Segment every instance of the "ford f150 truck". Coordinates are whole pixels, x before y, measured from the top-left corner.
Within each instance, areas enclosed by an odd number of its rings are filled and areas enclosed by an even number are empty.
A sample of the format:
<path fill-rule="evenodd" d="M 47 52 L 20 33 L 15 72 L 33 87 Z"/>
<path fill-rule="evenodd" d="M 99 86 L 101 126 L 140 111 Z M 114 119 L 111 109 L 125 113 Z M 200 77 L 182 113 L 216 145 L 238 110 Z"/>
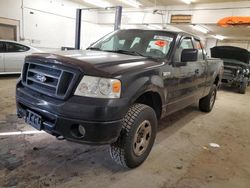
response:
<path fill-rule="evenodd" d="M 217 88 L 221 80 L 223 69 L 223 62 L 218 59 L 207 59 L 199 38 L 185 33 L 149 30 L 135 30 L 118 30 L 104 37 L 92 45 L 86 50 L 57 52 L 53 54 L 49 53 L 39 53 L 31 55 L 26 58 L 20 80 L 17 84 L 16 91 L 17 113 L 20 118 L 24 118 L 26 122 L 39 130 L 43 130 L 57 137 L 64 138 L 70 141 L 87 144 L 110 144 L 110 155 L 119 164 L 129 168 L 134 168 L 142 164 L 149 154 L 154 143 L 157 130 L 157 120 L 199 101 L 199 107 L 201 111 L 210 112 L 214 106 Z"/>
<path fill-rule="evenodd" d="M 230 86 L 236 87 L 239 89 L 239 93 L 244 94 L 245 94 L 250 80 L 250 53 L 248 50 L 241 48 L 230 46 L 216 46 L 211 49 L 211 56 L 215 58 L 220 58 L 223 60 L 224 64 L 224 73 L 222 79 L 222 83 L 227 85 Z"/>

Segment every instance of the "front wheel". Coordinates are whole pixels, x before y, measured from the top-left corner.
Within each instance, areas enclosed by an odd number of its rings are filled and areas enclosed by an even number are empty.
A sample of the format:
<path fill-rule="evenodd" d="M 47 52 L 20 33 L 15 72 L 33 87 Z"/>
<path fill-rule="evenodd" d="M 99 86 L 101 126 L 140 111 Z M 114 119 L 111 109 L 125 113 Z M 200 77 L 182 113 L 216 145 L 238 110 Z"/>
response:
<path fill-rule="evenodd" d="M 203 97 L 205 98 L 200 99 L 199 103 L 199 107 L 201 111 L 206 112 L 211 112 L 211 110 L 212 110 L 215 103 L 217 92 L 217 87 L 215 84 L 211 87 L 210 92 L 207 96 Z"/>
<path fill-rule="evenodd" d="M 110 154 L 113 160 L 120 165 L 130 168 L 134 168 L 140 165 L 145 161 L 149 154 L 151 150 L 155 140 L 157 129 L 157 118 L 155 113 L 153 109 L 147 105 L 141 104 L 135 104 L 130 107 L 127 113 L 124 118 L 123 123 L 122 130 L 120 135 L 117 141 L 110 146 Z"/>
<path fill-rule="evenodd" d="M 243 80 L 243 81 L 239 89 L 239 93 L 244 94 L 245 94 L 247 89 L 248 83 L 248 79 L 246 76 Z"/>

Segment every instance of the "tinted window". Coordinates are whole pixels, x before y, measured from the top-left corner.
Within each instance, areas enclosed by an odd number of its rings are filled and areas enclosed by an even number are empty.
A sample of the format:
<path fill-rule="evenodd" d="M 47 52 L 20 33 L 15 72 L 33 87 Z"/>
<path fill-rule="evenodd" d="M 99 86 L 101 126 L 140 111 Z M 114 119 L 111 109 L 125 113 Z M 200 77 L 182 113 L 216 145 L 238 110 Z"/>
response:
<path fill-rule="evenodd" d="M 192 39 L 190 38 L 186 38 L 182 39 L 180 44 L 178 48 L 176 50 L 174 57 L 174 61 L 177 62 L 181 62 L 181 57 L 183 49 L 191 49 L 195 48 L 193 46 Z"/>
<path fill-rule="evenodd" d="M 4 43 L 2 42 L 0 42 L 0 53 L 5 52 L 5 50 Z"/>
<path fill-rule="evenodd" d="M 122 53 L 121 50 L 126 51 L 137 52 L 143 56 L 157 58 L 166 58 L 170 50 L 171 45 L 174 38 L 173 37 L 170 33 L 162 31 L 152 31 L 132 30 L 119 30 L 105 37 L 93 45 L 92 48 L 97 48 L 103 51 L 117 51 L 118 53 Z"/>
<path fill-rule="evenodd" d="M 26 46 L 20 44 L 12 43 L 8 42 L 7 44 L 6 42 L 6 46 L 7 52 L 25 52 L 29 50 L 30 48 Z"/>
<path fill-rule="evenodd" d="M 193 49 L 194 48 L 193 45 L 191 38 L 186 38 L 184 39 L 183 39 L 181 43 L 180 48 L 185 49 Z"/>
<path fill-rule="evenodd" d="M 203 49 L 202 45 L 200 41 L 195 39 L 194 42 L 194 48 L 198 50 L 198 60 L 204 60 L 204 56 Z"/>

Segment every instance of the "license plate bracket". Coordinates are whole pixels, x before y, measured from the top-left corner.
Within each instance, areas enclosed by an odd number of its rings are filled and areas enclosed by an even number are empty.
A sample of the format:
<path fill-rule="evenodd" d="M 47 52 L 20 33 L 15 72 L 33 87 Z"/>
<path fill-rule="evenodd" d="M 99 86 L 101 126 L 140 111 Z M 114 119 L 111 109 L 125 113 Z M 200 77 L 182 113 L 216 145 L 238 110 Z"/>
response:
<path fill-rule="evenodd" d="M 40 131 L 42 130 L 42 117 L 36 113 L 29 110 L 27 110 L 25 119 L 26 123 L 30 124 L 31 126 Z"/>

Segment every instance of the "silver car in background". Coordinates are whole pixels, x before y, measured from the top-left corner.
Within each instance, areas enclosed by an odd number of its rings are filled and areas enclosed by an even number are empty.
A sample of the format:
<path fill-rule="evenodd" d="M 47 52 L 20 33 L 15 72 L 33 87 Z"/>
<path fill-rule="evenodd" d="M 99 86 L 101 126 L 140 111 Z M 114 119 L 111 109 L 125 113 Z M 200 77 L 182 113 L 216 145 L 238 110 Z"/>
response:
<path fill-rule="evenodd" d="M 25 56 L 29 55 L 36 52 L 41 52 L 41 51 L 33 47 L 26 45 L 20 43 L 15 41 L 1 40 L 0 41 L 0 75 L 3 74 L 16 74 L 20 73 L 23 65 Z"/>

